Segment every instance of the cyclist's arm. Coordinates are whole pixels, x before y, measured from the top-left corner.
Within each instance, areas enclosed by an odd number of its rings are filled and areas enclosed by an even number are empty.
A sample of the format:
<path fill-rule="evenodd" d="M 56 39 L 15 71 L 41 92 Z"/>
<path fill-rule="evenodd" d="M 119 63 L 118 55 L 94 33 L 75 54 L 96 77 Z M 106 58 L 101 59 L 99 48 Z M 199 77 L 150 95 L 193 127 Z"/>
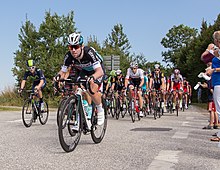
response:
<path fill-rule="evenodd" d="M 144 78 L 141 78 L 141 81 L 139 87 L 142 87 L 144 83 Z"/>
<path fill-rule="evenodd" d="M 91 76 L 93 76 L 95 80 L 103 76 L 104 74 L 102 67 L 98 67 L 94 69 L 95 71 L 95 73 Z"/>
<path fill-rule="evenodd" d="M 26 80 L 22 80 L 20 88 L 23 89 L 24 89 L 26 82 Z"/>

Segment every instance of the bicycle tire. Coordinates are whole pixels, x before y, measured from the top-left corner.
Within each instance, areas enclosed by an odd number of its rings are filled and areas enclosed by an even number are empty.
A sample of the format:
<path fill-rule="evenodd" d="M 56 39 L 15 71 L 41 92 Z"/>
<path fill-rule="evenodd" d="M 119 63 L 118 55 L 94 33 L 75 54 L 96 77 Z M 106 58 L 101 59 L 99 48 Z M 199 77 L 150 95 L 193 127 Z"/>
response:
<path fill-rule="evenodd" d="M 75 149 L 78 144 L 80 140 L 82 131 L 81 128 L 82 124 L 81 119 L 81 115 L 79 112 L 80 109 L 77 110 L 78 101 L 77 100 L 75 95 L 73 95 L 66 100 L 62 109 L 61 108 L 61 112 L 58 127 L 58 131 L 59 141 L 63 150 L 66 152 L 71 152 Z M 74 124 L 75 126 L 76 120 L 78 124 L 78 130 L 73 130 Z M 77 118 L 78 116 L 78 120 Z"/>
<path fill-rule="evenodd" d="M 128 110 L 127 102 L 126 102 L 122 104 L 122 108 L 123 106 L 121 113 L 121 117 L 124 118 Z M 124 104 L 126 107 L 124 109 Z"/>
<path fill-rule="evenodd" d="M 110 112 L 112 117 L 114 118 L 115 116 L 115 96 L 112 101 L 111 99 L 110 108 Z"/>
<path fill-rule="evenodd" d="M 121 107 L 120 109 L 120 99 L 118 98 L 117 97 L 116 108 L 115 116 L 117 120 L 119 119 L 120 111 Z"/>
<path fill-rule="evenodd" d="M 57 112 L 57 127 L 59 125 L 59 121 L 60 113 L 63 107 L 65 102 L 68 97 L 64 97 L 64 99 L 63 97 L 59 103 L 58 109 Z"/>
<path fill-rule="evenodd" d="M 105 119 L 103 125 L 97 125 L 97 116 L 95 114 L 95 109 L 93 109 L 93 113 L 91 121 L 92 122 L 91 131 L 91 135 L 93 142 L 97 144 L 98 143 L 100 143 L 103 139 L 104 138 L 107 127 L 107 109 L 105 100 L 102 97 L 102 105 L 104 109 Z"/>
<path fill-rule="evenodd" d="M 134 123 L 135 121 L 135 111 L 136 113 L 134 106 L 134 99 L 132 99 L 129 103 L 130 110 L 130 114 L 132 122 Z"/>
<path fill-rule="evenodd" d="M 49 115 L 48 103 L 46 101 L 42 101 L 44 102 L 44 109 L 42 112 L 39 108 L 39 113 L 40 111 L 39 116 L 39 120 L 42 125 L 45 125 L 48 119 Z"/>
<path fill-rule="evenodd" d="M 32 104 L 30 99 L 29 99 L 25 100 L 25 101 L 22 108 L 22 120 L 25 127 L 30 127 L 32 124 L 34 116 L 33 118 L 33 116 L 34 112 L 32 108 Z M 31 112 L 26 112 L 29 110 L 27 109 L 31 109 L 29 111 Z M 28 118 L 25 117 L 28 116 Z"/>

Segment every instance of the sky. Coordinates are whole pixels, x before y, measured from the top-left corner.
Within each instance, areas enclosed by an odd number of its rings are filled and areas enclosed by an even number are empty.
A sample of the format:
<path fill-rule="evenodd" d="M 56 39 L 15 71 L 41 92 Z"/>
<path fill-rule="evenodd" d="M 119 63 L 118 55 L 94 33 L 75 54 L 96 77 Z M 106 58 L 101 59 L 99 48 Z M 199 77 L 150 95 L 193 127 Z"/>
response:
<path fill-rule="evenodd" d="M 126 35 L 132 47 L 130 50 L 131 53 L 139 54 L 143 54 L 148 61 L 162 61 L 161 52 L 167 50 L 163 48 L 160 42 L 165 37 L 169 30 L 175 25 L 177 26 L 181 24 L 200 30 L 202 21 L 203 20 L 212 25 L 220 12 L 220 0 L 155 0 L 151 1 L 147 0 L 138 0 L 134 1 L 130 0 L 18 0 L 8 0 L 1 3 L 0 10 L 0 22 L 1 20 L 0 33 L 0 91 L 3 91 L 13 87 L 16 82 L 11 70 L 14 66 L 14 52 L 19 49 L 19 44 L 18 35 L 22 26 L 26 22 L 26 17 L 33 23 L 37 30 L 45 18 L 45 12 L 50 11 L 52 15 L 55 14 L 67 16 L 72 11 L 74 11 L 74 22 L 75 20 L 77 30 L 81 32 L 85 40 L 92 35 L 96 36 L 101 45 L 116 24 L 122 24 L 124 32 Z"/>

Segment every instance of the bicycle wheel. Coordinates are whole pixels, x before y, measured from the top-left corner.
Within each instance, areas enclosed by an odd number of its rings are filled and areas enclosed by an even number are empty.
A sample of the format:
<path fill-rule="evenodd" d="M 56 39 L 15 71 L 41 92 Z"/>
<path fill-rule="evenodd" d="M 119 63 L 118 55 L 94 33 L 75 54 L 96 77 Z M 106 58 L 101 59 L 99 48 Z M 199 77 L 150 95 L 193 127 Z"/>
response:
<path fill-rule="evenodd" d="M 95 113 L 95 109 L 93 109 L 93 113 L 91 121 L 92 122 L 91 131 L 91 136 L 94 143 L 100 143 L 104 137 L 107 127 L 107 112 L 106 103 L 104 99 L 102 97 L 102 105 L 104 110 L 105 118 L 103 125 L 97 125 L 97 115 Z"/>
<path fill-rule="evenodd" d="M 182 100 L 182 109 L 183 113 L 185 109 L 185 102 L 186 104 L 185 99 L 185 97 L 183 97 Z"/>
<path fill-rule="evenodd" d="M 134 124 L 135 121 L 135 111 L 136 113 L 134 106 L 134 99 L 132 99 L 129 103 L 129 107 L 131 119 Z"/>
<path fill-rule="evenodd" d="M 57 112 L 57 127 L 59 124 L 59 119 L 61 112 L 62 109 L 67 98 L 68 97 L 64 97 L 64 99 L 63 97 L 59 103 L 58 109 Z"/>
<path fill-rule="evenodd" d="M 48 105 L 46 101 L 42 101 L 44 102 L 44 110 L 42 111 L 40 111 L 39 116 L 39 120 L 42 125 L 46 124 L 47 120 L 48 120 L 49 112 Z"/>
<path fill-rule="evenodd" d="M 176 99 L 176 107 L 175 105 L 176 114 L 178 117 L 179 109 L 179 99 Z"/>
<path fill-rule="evenodd" d="M 125 101 L 122 105 L 121 117 L 124 118 L 126 113 L 127 113 L 128 108 L 127 103 L 127 101 Z"/>
<path fill-rule="evenodd" d="M 76 147 L 78 145 L 81 135 L 82 132 L 81 127 L 81 114 L 77 111 L 81 110 L 77 108 L 78 100 L 77 102 L 76 96 L 70 96 L 64 103 L 64 105 L 62 109 L 61 110 L 60 119 L 59 117 L 58 131 L 59 139 L 61 146 L 62 147 L 64 151 L 69 152 L 73 151 Z"/>
<path fill-rule="evenodd" d="M 32 109 L 32 105 L 31 100 L 27 99 L 27 101 L 26 99 L 23 105 L 22 112 L 22 119 L 23 123 L 26 127 L 30 127 L 32 124 L 33 120 L 34 110 Z"/>
<path fill-rule="evenodd" d="M 114 118 L 115 114 L 115 109 L 116 111 L 115 106 L 115 97 L 111 99 L 113 100 L 110 101 L 110 112 L 113 118 Z"/>
<path fill-rule="evenodd" d="M 116 107 L 115 115 L 117 120 L 119 119 L 119 117 L 121 110 L 119 109 L 121 109 L 120 105 L 121 107 L 120 100 L 121 99 L 117 98 Z"/>

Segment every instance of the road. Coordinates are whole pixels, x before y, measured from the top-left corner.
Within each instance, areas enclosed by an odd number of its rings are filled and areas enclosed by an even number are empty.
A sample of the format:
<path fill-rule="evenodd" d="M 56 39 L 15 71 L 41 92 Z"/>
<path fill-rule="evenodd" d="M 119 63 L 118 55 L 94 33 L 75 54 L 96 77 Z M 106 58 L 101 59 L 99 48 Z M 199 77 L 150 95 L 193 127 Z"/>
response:
<path fill-rule="evenodd" d="M 76 149 L 72 153 L 67 153 L 63 151 L 59 143 L 58 136 L 58 132 L 56 124 L 56 110 L 51 111 L 47 124 L 42 126 L 38 121 L 29 128 L 26 128 L 21 121 L 21 113 L 18 111 L 4 111 L 0 112 L 1 119 L 0 120 L 1 135 L 0 142 L 0 170 L 48 169 L 61 170 L 69 169 L 76 170 L 124 170 L 128 169 L 139 170 L 156 170 L 160 169 L 165 170 L 173 169 L 180 170 L 215 170 L 220 169 L 220 144 L 209 140 L 217 130 L 203 130 L 202 127 L 208 124 L 208 114 L 206 110 L 199 109 L 194 106 L 190 106 L 188 110 L 180 113 L 178 117 L 172 114 L 165 113 L 165 115 L 159 119 L 155 120 L 149 116 L 133 123 L 128 115 L 125 118 L 117 120 L 109 117 L 108 122 L 108 126 L 105 138 L 100 144 L 94 144 L 90 135 L 82 135 L 80 142 Z"/>

